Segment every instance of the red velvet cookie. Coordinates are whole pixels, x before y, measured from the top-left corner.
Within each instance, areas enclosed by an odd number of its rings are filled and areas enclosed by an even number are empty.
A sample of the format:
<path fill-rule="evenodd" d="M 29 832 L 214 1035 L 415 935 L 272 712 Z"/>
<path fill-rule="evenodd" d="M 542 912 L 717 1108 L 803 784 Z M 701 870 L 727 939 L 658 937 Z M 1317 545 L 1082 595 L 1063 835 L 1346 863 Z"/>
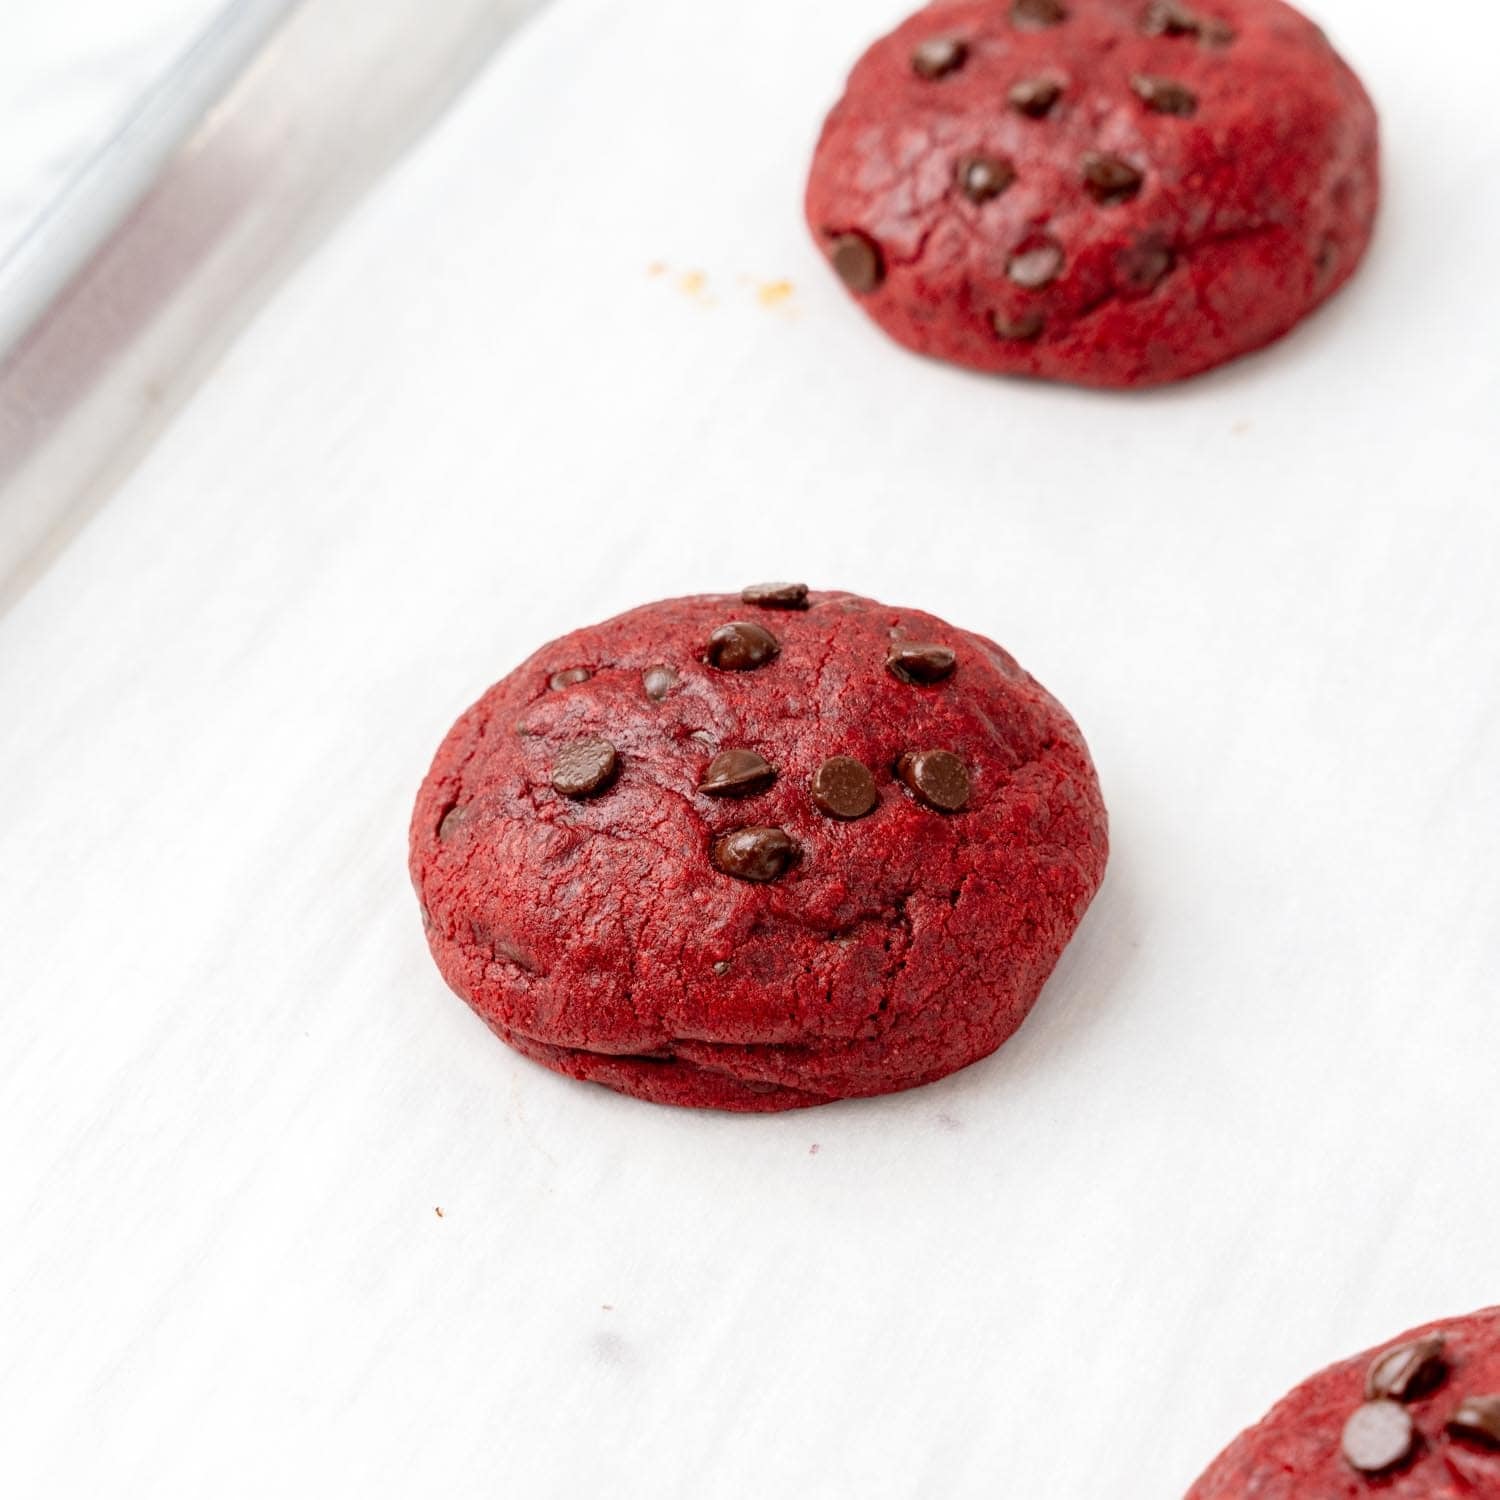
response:
<path fill-rule="evenodd" d="M 434 955 L 446 980 L 506 1042 L 553 1069 L 653 1101 L 745 1111 L 771 1111 L 902 1089 L 938 1078 L 992 1052 L 1020 1026 L 1102 880 L 1107 850 L 1106 815 L 1086 746 L 1068 714 L 996 644 L 930 616 L 849 595 L 771 584 L 734 596 L 705 596 L 652 604 L 549 644 L 484 695 L 450 731 L 419 794 L 410 833 L 410 866 Z"/>
<path fill-rule="evenodd" d="M 1293 1391 L 1263 1421 L 1237 1438 L 1189 1492 L 1188 1500 L 1334 1500 L 1500 1500 L 1500 1307 L 1432 1325 L 1321 1372 Z"/>
<path fill-rule="evenodd" d="M 1278 339 L 1351 276 L 1369 241 L 1378 198 L 1377 122 L 1365 90 L 1315 25 L 1278 0 L 948 0 L 917 14 L 865 53 L 825 126 L 807 186 L 807 214 L 812 231 L 850 291 L 887 333 L 917 351 L 985 370 L 1112 387 L 1145 387 L 1198 373 Z"/>

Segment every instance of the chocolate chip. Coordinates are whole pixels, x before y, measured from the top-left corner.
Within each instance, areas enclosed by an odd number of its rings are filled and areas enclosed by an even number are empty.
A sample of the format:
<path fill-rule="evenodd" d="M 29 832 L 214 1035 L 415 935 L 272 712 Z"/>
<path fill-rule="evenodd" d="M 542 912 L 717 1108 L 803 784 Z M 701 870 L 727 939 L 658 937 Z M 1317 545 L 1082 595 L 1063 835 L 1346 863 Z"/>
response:
<path fill-rule="evenodd" d="M 734 749 L 722 752 L 711 761 L 697 790 L 701 793 L 713 796 L 736 797 L 747 796 L 764 790 L 774 782 L 778 773 L 759 753 L 750 750 Z"/>
<path fill-rule="evenodd" d="M 771 827 L 743 827 L 714 839 L 711 849 L 711 861 L 720 871 L 735 878 L 756 883 L 770 882 L 782 875 L 796 859 L 799 852 L 798 845 L 783 829 Z"/>
<path fill-rule="evenodd" d="M 921 77 L 928 80 L 934 80 L 956 71 L 962 67 L 968 56 L 968 45 L 958 38 L 940 37 L 927 40 L 919 44 L 912 54 L 912 69 Z"/>
<path fill-rule="evenodd" d="M 663 664 L 650 667 L 645 670 L 642 677 L 643 687 L 647 697 L 653 701 L 662 701 L 678 684 L 678 675 L 672 667 Z"/>
<path fill-rule="evenodd" d="M 990 201 L 1000 196 L 1015 180 L 1017 174 L 1013 164 L 1004 158 L 980 153 L 976 153 L 959 158 L 956 171 L 957 181 L 965 197 L 977 204 Z"/>
<path fill-rule="evenodd" d="M 1056 81 L 1044 78 L 1018 81 L 1008 92 L 1008 101 L 1012 108 L 1031 118 L 1042 118 L 1049 114 L 1063 94 L 1063 86 Z"/>
<path fill-rule="evenodd" d="M 1014 0 L 1011 10 L 1012 22 L 1021 29 L 1039 29 L 1060 24 L 1067 18 L 1067 10 L 1061 0 Z"/>
<path fill-rule="evenodd" d="M 1141 29 L 1148 35 L 1161 35 L 1174 36 L 1197 35 L 1202 23 L 1197 15 L 1186 6 L 1171 0 L 1154 0 L 1147 6 Z"/>
<path fill-rule="evenodd" d="M 1062 248 L 1056 241 L 1045 235 L 1028 240 L 1012 254 L 1007 265 L 1007 274 L 1012 282 L 1028 289 L 1040 289 L 1054 282 L 1064 269 L 1065 257 Z"/>
<path fill-rule="evenodd" d="M 748 586 L 742 590 L 741 598 L 744 603 L 765 608 L 793 610 L 804 610 L 809 607 L 808 586 L 802 583 L 775 582 Z"/>
<path fill-rule="evenodd" d="M 1127 297 L 1145 296 L 1153 291 L 1175 266 L 1176 258 L 1173 249 L 1158 236 L 1147 236 L 1121 251 L 1116 258 L 1116 280 L 1119 290 Z"/>
<path fill-rule="evenodd" d="M 905 753 L 897 764 L 897 774 L 919 800 L 935 810 L 945 812 L 959 812 L 967 805 L 970 794 L 970 778 L 965 764 L 957 755 L 945 750 L 927 750 Z"/>
<path fill-rule="evenodd" d="M 895 675 L 906 681 L 927 684 L 936 683 L 949 677 L 954 672 L 956 657 L 951 648 L 936 644 L 900 642 L 892 646 L 887 656 L 886 665 Z"/>
<path fill-rule="evenodd" d="M 1500 1448 L 1500 1395 L 1486 1395 L 1466 1398 L 1460 1405 L 1448 1424 L 1448 1430 L 1455 1437 L 1484 1446 Z"/>
<path fill-rule="evenodd" d="M 589 680 L 592 674 L 588 669 L 577 668 L 560 671 L 552 675 L 549 681 L 549 688 L 555 691 L 563 690 L 570 686 Z"/>
<path fill-rule="evenodd" d="M 456 805 L 449 808 L 443 815 L 438 825 L 437 834 L 440 841 L 446 842 L 452 838 L 469 818 L 470 812 L 467 807 Z"/>
<path fill-rule="evenodd" d="M 827 816 L 843 820 L 853 820 L 863 817 L 873 810 L 879 798 L 873 775 L 860 761 L 846 756 L 834 756 L 824 761 L 813 778 L 812 797 L 817 808 Z"/>
<path fill-rule="evenodd" d="M 1144 181 L 1144 175 L 1128 162 L 1117 156 L 1100 153 L 1089 153 L 1084 156 L 1081 167 L 1084 183 L 1091 196 L 1101 204 L 1112 205 L 1124 203 L 1138 196 Z"/>
<path fill-rule="evenodd" d="M 990 315 L 991 327 L 998 338 L 1008 341 L 1021 342 L 1032 342 L 1039 338 L 1045 327 L 1045 321 L 1041 314 L 1033 311 L 1011 318 L 994 311 Z"/>
<path fill-rule="evenodd" d="M 1147 108 L 1157 113 L 1180 117 L 1190 117 L 1196 113 L 1198 102 L 1196 94 L 1184 85 L 1173 80 L 1157 76 L 1138 74 L 1131 77 L 1131 87 Z"/>
<path fill-rule="evenodd" d="M 1232 27 L 1222 20 L 1202 16 L 1177 0 L 1153 0 L 1147 7 L 1142 23 L 1142 31 L 1148 36 L 1195 37 L 1209 46 L 1227 46 L 1234 40 L 1235 34 Z"/>
<path fill-rule="evenodd" d="M 858 294 L 867 294 L 877 289 L 885 278 L 884 258 L 878 245 L 866 235 L 857 231 L 839 235 L 830 242 L 830 256 L 833 267 L 849 289 Z"/>
<path fill-rule="evenodd" d="M 1433 1334 L 1398 1346 L 1381 1354 L 1371 1364 L 1366 1375 L 1365 1394 L 1367 1400 L 1392 1399 L 1402 1402 L 1414 1401 L 1436 1390 L 1446 1377 L 1447 1367 L 1444 1355 L 1445 1339 L 1441 1334 Z"/>
<path fill-rule="evenodd" d="M 551 777 L 552 787 L 562 795 L 574 799 L 587 798 L 606 790 L 618 774 L 619 762 L 615 747 L 604 738 L 592 737 L 576 741 L 564 747 L 554 761 Z"/>
<path fill-rule="evenodd" d="M 736 621 L 718 627 L 709 638 L 707 657 L 710 664 L 724 671 L 747 671 L 760 667 L 774 658 L 779 652 L 779 644 L 774 636 L 758 624 Z"/>
<path fill-rule="evenodd" d="M 1351 1415 L 1343 1428 L 1341 1446 L 1346 1461 L 1358 1472 L 1368 1475 L 1382 1474 L 1405 1462 L 1414 1451 L 1416 1436 L 1412 1419 L 1404 1407 L 1391 1400 L 1378 1400 L 1364 1403 Z"/>

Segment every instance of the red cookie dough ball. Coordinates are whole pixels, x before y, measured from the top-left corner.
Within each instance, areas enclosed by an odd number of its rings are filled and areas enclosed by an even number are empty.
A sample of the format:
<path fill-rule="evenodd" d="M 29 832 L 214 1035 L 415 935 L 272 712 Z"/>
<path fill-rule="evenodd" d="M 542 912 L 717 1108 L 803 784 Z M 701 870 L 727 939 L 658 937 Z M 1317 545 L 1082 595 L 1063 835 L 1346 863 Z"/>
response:
<path fill-rule="evenodd" d="M 1500 1495 L 1500 1307 L 1433 1324 L 1318 1373 L 1293 1391 L 1261 1423 L 1240 1435 L 1191 1489 L 1186 1500 L 1359 1500 L 1496 1500 Z"/>
<path fill-rule="evenodd" d="M 1020 1026 L 1099 885 L 1107 855 L 1106 815 L 1085 743 L 1067 713 L 996 644 L 930 616 L 847 595 L 785 585 L 651 604 L 548 645 L 489 691 L 450 731 L 420 792 L 410 832 L 410 864 L 435 958 L 446 980 L 506 1042 L 555 1070 L 655 1102 L 768 1112 L 908 1088 L 938 1078 L 992 1052 Z"/>
<path fill-rule="evenodd" d="M 850 291 L 887 333 L 915 350 L 976 368 L 1109 387 L 1142 387 L 1184 378 L 1272 342 L 1325 300 L 1351 275 L 1368 245 L 1378 199 L 1377 121 L 1361 83 L 1314 24 L 1277 0 L 950 0 L 917 14 L 865 53 L 825 126 L 806 191 L 809 226 Z"/>

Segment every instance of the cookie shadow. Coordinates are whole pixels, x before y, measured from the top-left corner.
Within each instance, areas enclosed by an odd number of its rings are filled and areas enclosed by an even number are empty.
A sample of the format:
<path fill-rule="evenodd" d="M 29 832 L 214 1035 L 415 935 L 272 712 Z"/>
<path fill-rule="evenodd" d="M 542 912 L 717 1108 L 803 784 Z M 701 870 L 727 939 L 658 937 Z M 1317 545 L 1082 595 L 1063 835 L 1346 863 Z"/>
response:
<path fill-rule="evenodd" d="M 1061 1068 L 1067 1053 L 1086 1045 L 1103 1009 L 1119 995 L 1143 948 L 1138 887 L 1128 861 L 1113 854 L 1102 886 L 1022 1026 L 997 1051 L 940 1080 L 895 1093 L 831 1101 L 812 1108 L 750 1114 L 718 1109 L 680 1109 L 611 1091 L 527 1064 L 523 1077 L 593 1099 L 604 1107 L 638 1112 L 642 1121 L 670 1121 L 676 1130 L 691 1129 L 713 1137 L 740 1132 L 746 1125 L 763 1132 L 783 1131 L 800 1140 L 818 1119 L 906 1113 L 950 1134 L 964 1129 L 968 1112 Z"/>
<path fill-rule="evenodd" d="M 1143 407 L 1185 401 L 1213 401 L 1277 378 L 1283 364 L 1306 360 L 1321 341 L 1348 341 L 1353 347 L 1360 327 L 1380 318 L 1391 294 L 1382 283 L 1395 254 L 1378 228 L 1354 273 L 1329 297 L 1269 343 L 1237 355 L 1222 364 L 1190 376 L 1140 388 L 1124 388 L 1083 384 L 1019 373 L 995 373 L 965 368 L 933 355 L 919 356 L 975 384 L 1070 398 L 1084 405 L 1126 403 Z"/>
<path fill-rule="evenodd" d="M 1143 950 L 1138 888 L 1128 861 L 1112 857 L 1105 881 L 1022 1027 L 995 1052 L 953 1075 L 905 1095 L 889 1096 L 893 1100 L 921 1099 L 926 1114 L 938 1111 L 940 1124 L 944 1118 L 962 1119 L 964 1103 L 1017 1087 L 1024 1078 L 1042 1077 L 1061 1066 L 1064 1055 L 1086 1044 L 1104 1009 L 1124 991 L 1128 976 Z M 883 1101 L 865 1101 L 866 1105 L 877 1106 Z"/>
<path fill-rule="evenodd" d="M 1135 391 L 1097 391 L 1092 394 L 1105 398 L 1124 397 L 1143 406 L 1188 397 L 1214 398 L 1276 378 L 1284 364 L 1305 361 L 1320 342 L 1352 341 L 1360 324 L 1367 323 L 1387 298 L 1378 287 L 1380 263 L 1384 261 L 1378 234 L 1353 274 L 1329 298 L 1272 341 L 1212 369 L 1186 379 Z"/>

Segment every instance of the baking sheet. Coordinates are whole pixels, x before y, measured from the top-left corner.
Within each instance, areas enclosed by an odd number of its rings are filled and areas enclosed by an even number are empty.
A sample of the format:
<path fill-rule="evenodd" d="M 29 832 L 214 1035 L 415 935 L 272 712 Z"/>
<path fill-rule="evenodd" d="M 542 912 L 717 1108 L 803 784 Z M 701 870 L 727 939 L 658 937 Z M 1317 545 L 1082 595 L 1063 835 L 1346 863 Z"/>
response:
<path fill-rule="evenodd" d="M 7 20 L 7 44 L 0 56 L 0 260 L 4 258 L 90 157 L 108 144 L 150 90 L 223 7 L 222 0 L 139 0 L 128 6 L 96 0 L 13 0 Z"/>
<path fill-rule="evenodd" d="M 847 307 L 799 227 L 801 171 L 845 66 L 900 4 L 562 0 L 503 54 L 459 110 L 278 298 L 146 462 L 0 625 L 0 1294 L 0 1472 L 21 1495 L 996 1496 L 1128 1500 L 1178 1495 L 1223 1441 L 1312 1368 L 1419 1321 L 1500 1300 L 1496 1007 L 1500 721 L 1496 413 L 1495 140 L 1486 69 L 1500 23 L 1476 2 L 1431 27 L 1398 4 L 1326 0 L 1317 9 L 1383 109 L 1388 208 L 1368 267 L 1339 301 L 1275 350 L 1182 388 L 1129 399 L 980 379 L 896 351 Z M 450 718 L 540 641 L 645 599 L 787 575 L 930 609 L 1000 639 L 1075 711 L 1094 749 L 1114 818 L 1109 880 L 1030 1022 L 998 1056 L 925 1091 L 770 1119 L 663 1111 L 555 1078 L 505 1051 L 438 981 L 403 870 L 409 799 Z"/>
<path fill-rule="evenodd" d="M 177 152 L 292 6 L 295 0 L 136 0 L 128 6 L 105 0 L 21 0 L 23 15 L 7 29 L 5 54 L 0 60 L 0 287 L 0 357 L 8 356 L 88 260 L 128 218 Z"/>

